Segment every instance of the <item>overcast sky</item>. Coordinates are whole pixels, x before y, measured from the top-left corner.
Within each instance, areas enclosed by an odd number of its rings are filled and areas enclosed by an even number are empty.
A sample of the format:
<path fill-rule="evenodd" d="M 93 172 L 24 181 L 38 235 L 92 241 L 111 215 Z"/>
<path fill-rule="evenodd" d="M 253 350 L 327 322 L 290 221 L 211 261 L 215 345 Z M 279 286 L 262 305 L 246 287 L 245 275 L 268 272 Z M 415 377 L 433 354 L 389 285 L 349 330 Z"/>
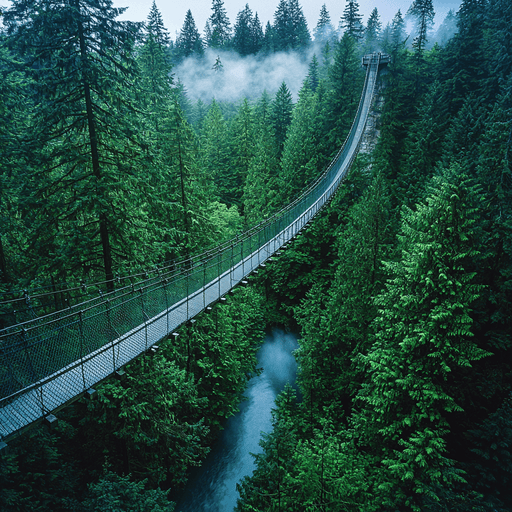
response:
<path fill-rule="evenodd" d="M 181 2 L 174 0 L 156 0 L 157 6 L 162 15 L 164 23 L 172 38 L 176 39 L 176 32 L 181 30 L 185 17 L 186 11 L 190 8 L 198 29 L 202 33 L 207 19 L 211 13 L 212 0 L 189 0 Z M 224 4 L 232 26 L 235 22 L 238 12 L 244 8 L 247 2 L 253 12 L 257 12 L 264 27 L 268 21 L 272 22 L 279 0 L 224 0 Z M 306 0 L 301 3 L 310 31 L 312 32 L 318 20 L 321 7 L 325 3 L 333 24 L 336 29 L 346 4 L 345 0 Z M 404 15 L 413 1 L 411 0 L 359 0 L 360 12 L 366 21 L 373 8 L 377 7 L 383 26 L 392 19 L 399 8 Z M 153 0 L 114 0 L 114 7 L 129 7 L 121 19 L 127 19 L 133 21 L 146 21 Z M 449 9 L 458 10 L 461 0 L 433 0 L 436 13 L 435 23 L 439 26 Z"/>

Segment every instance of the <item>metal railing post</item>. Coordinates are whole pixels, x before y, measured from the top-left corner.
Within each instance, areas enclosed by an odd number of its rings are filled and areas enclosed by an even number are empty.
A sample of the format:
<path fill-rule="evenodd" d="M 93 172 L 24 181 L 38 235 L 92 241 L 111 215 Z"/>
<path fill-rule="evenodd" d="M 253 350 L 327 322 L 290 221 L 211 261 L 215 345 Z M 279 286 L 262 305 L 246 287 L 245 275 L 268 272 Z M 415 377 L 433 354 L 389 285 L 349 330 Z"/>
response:
<path fill-rule="evenodd" d="M 79 328 L 80 350 L 80 354 L 81 362 L 80 366 L 81 370 L 83 385 L 83 391 L 87 390 L 86 382 L 84 364 L 83 359 L 84 355 L 84 343 L 83 320 L 83 313 L 82 309 L 79 313 Z"/>
<path fill-rule="evenodd" d="M 112 344 L 113 367 L 113 372 L 117 371 L 116 370 L 116 360 L 115 347 L 114 343 L 115 337 L 114 335 L 116 331 L 115 330 L 112 324 L 110 312 L 110 301 L 111 300 L 107 299 L 105 304 L 106 306 L 106 310 L 108 327 L 109 337 L 111 338 L 110 341 Z"/>
<path fill-rule="evenodd" d="M 145 350 L 147 351 L 149 347 L 148 346 L 148 340 L 147 321 L 149 318 L 145 311 L 143 296 L 143 292 L 142 285 L 139 289 L 140 297 L 141 304 L 142 318 L 144 324 L 145 340 Z"/>

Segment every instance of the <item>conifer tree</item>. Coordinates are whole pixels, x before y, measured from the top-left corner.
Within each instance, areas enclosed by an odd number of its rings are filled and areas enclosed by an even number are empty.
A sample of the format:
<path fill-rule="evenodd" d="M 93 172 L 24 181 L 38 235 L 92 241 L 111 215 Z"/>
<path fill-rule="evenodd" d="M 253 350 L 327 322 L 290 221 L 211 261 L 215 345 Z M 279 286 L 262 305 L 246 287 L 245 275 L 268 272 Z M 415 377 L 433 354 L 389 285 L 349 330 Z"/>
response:
<path fill-rule="evenodd" d="M 153 0 L 152 6 L 147 20 L 146 26 L 146 30 L 147 34 L 152 36 L 152 38 L 159 46 L 163 48 L 167 48 L 170 42 L 170 38 L 167 30 L 164 25 L 161 13 L 157 7 L 155 0 Z"/>
<path fill-rule="evenodd" d="M 292 96 L 285 82 L 283 82 L 276 94 L 274 101 L 272 102 L 271 117 L 272 125 L 275 131 L 276 142 L 279 156 L 281 155 L 286 137 L 287 130 L 291 122 L 293 106 Z"/>
<path fill-rule="evenodd" d="M 302 49 L 308 46 L 311 40 L 306 20 L 298 0 L 280 0 L 274 15 L 273 33 L 274 37 L 274 45 L 275 51 L 286 51 L 294 49 Z"/>
<path fill-rule="evenodd" d="M 470 97 L 478 92 L 486 78 L 486 69 L 480 64 L 486 61 L 485 48 L 485 35 L 487 0 L 463 0 L 457 15 L 457 26 L 458 32 L 452 39 L 446 50 L 449 56 L 445 71 L 447 79 L 445 83 L 446 90 L 445 95 L 449 98 L 448 111 L 452 116 L 457 114 L 466 101 L 470 101 Z M 488 93 L 493 89 L 489 88 Z"/>
<path fill-rule="evenodd" d="M 363 76 L 358 67 L 358 58 L 355 52 L 356 40 L 347 31 L 336 46 L 333 64 L 329 69 L 328 89 L 325 100 L 328 107 L 325 118 L 327 135 L 330 147 L 340 147 L 348 133 L 356 109 L 360 94 Z"/>
<path fill-rule="evenodd" d="M 289 11 L 291 27 L 291 35 L 292 47 L 295 49 L 304 49 L 310 45 L 311 38 L 305 17 L 301 6 L 298 0 L 289 0 Z"/>
<path fill-rule="evenodd" d="M 201 56 L 204 52 L 203 43 L 190 10 L 190 8 L 186 14 L 185 21 L 176 41 L 176 47 L 178 59 L 182 59 L 190 56 L 194 54 Z"/>
<path fill-rule="evenodd" d="M 216 74 L 219 73 L 223 73 L 223 69 L 224 67 L 221 60 L 219 55 L 218 55 L 212 69 Z"/>
<path fill-rule="evenodd" d="M 201 163 L 203 170 L 210 178 L 215 185 L 214 195 L 222 202 L 230 206 L 236 203 L 236 191 L 231 187 L 230 162 L 230 153 L 227 124 L 217 101 L 213 100 L 206 116 L 203 121 L 203 126 L 200 143 L 201 151 Z"/>
<path fill-rule="evenodd" d="M 212 30 L 211 26 L 210 21 L 211 20 L 207 19 L 205 24 L 204 31 L 204 36 L 203 40 L 206 47 L 211 47 L 212 39 Z"/>
<path fill-rule="evenodd" d="M 483 288 L 475 283 L 480 232 L 476 220 L 479 192 L 472 187 L 467 177 L 461 177 L 460 168 L 456 167 L 434 179 L 426 201 L 417 206 L 417 211 L 404 210 L 400 236 L 401 261 L 385 263 L 390 275 L 385 290 L 375 299 L 379 312 L 375 321 L 375 343 L 364 359 L 367 376 L 358 397 L 363 408 L 356 416 L 355 423 L 360 446 L 372 449 L 385 469 L 375 486 L 379 491 L 378 502 L 386 506 L 398 507 L 405 503 L 413 510 L 424 510 L 428 502 L 437 502 L 445 508 L 448 504 L 448 496 L 439 490 L 439 486 L 461 481 L 460 472 L 447 457 L 446 437 L 450 429 L 448 418 L 453 421 L 462 410 L 450 385 L 457 374 L 488 354 L 473 341 L 472 309 Z"/>
<path fill-rule="evenodd" d="M 274 15 L 273 31 L 274 39 L 274 47 L 276 51 L 280 51 L 287 50 L 292 48 L 290 38 L 291 40 L 290 29 L 290 17 L 288 0 L 280 0 Z"/>
<path fill-rule="evenodd" d="M 258 16 L 257 12 L 256 12 L 251 22 L 250 29 L 251 38 L 252 44 L 251 53 L 258 53 L 262 48 L 264 44 L 264 37 L 263 28 Z"/>
<path fill-rule="evenodd" d="M 158 121 L 162 115 L 162 111 L 166 109 L 172 92 L 173 78 L 171 74 L 172 68 L 168 53 L 169 36 L 163 24 L 161 16 L 154 1 L 146 26 L 146 33 L 144 43 L 140 51 L 138 62 L 141 74 L 143 92 L 139 100 L 148 110 L 150 122 L 154 123 L 158 132 Z"/>
<path fill-rule="evenodd" d="M 246 180 L 244 186 L 243 200 L 245 220 L 248 226 L 255 224 L 262 220 L 270 214 L 272 204 L 275 204 L 276 186 L 280 168 L 278 159 L 274 133 L 272 126 L 268 123 L 263 122 L 260 126 L 255 145 L 253 158 L 251 159 Z"/>
<path fill-rule="evenodd" d="M 247 3 L 245 8 L 238 12 L 234 28 L 233 44 L 233 48 L 242 56 L 254 53 L 252 28 L 253 16 L 252 12 Z"/>
<path fill-rule="evenodd" d="M 441 46 L 445 46 L 455 33 L 457 30 L 457 19 L 454 12 L 451 8 L 447 14 L 445 18 L 437 30 L 435 37 L 435 41 Z"/>
<path fill-rule="evenodd" d="M 364 28 L 362 22 L 362 16 L 359 12 L 359 5 L 357 1 L 353 0 L 347 0 L 347 4 L 344 10 L 344 12 L 341 18 L 341 24 L 345 31 L 351 37 L 358 41 L 363 37 L 364 32 Z"/>
<path fill-rule="evenodd" d="M 334 29 L 332 25 L 329 13 L 326 8 L 326 4 L 323 4 L 320 13 L 319 19 L 316 26 L 314 30 L 314 38 L 315 42 L 322 44 L 332 41 L 334 34 Z"/>
<path fill-rule="evenodd" d="M 261 130 L 267 125 L 271 125 L 270 118 L 271 120 L 271 110 L 272 100 L 269 94 L 266 89 L 265 89 L 260 97 L 256 103 L 255 108 L 255 117 L 257 128 L 257 130 Z"/>
<path fill-rule="evenodd" d="M 317 98 L 311 90 L 309 82 L 305 81 L 299 95 L 299 100 L 292 113 L 292 120 L 286 136 L 281 161 L 282 169 L 280 178 L 281 182 L 278 193 L 278 200 L 280 204 L 285 204 L 295 198 L 302 189 L 311 182 L 318 172 L 318 161 L 320 156 L 317 150 L 317 136 L 315 118 L 318 106 Z"/>
<path fill-rule="evenodd" d="M 202 124 L 208 110 L 208 106 L 199 98 L 192 106 L 189 121 L 190 123 L 197 133 L 201 133 Z"/>
<path fill-rule="evenodd" d="M 311 88 L 312 92 L 315 92 L 319 84 L 320 77 L 319 74 L 319 64 L 315 54 L 313 57 L 309 66 L 308 71 L 307 79 Z"/>
<path fill-rule="evenodd" d="M 367 26 L 364 35 L 364 47 L 365 53 L 376 51 L 378 47 L 378 42 L 380 37 L 381 31 L 382 26 L 377 8 L 374 8 L 368 20 Z"/>
<path fill-rule="evenodd" d="M 392 21 L 391 28 L 391 38 L 392 48 L 396 51 L 399 47 L 404 42 L 405 38 L 405 22 L 401 13 L 400 8 L 395 15 Z"/>
<path fill-rule="evenodd" d="M 113 286 L 114 268 L 118 263 L 116 255 L 133 260 L 138 248 L 128 241 L 138 237 L 126 235 L 138 224 L 135 216 L 141 212 L 134 205 L 141 176 L 130 171 L 139 148 L 134 130 L 137 122 L 133 107 L 126 92 L 135 77 L 132 52 L 137 27 L 132 24 L 115 20 L 122 10 L 113 8 L 110 1 L 75 0 L 68 2 L 32 1 L 26 2 L 15 1 L 4 16 L 11 42 L 26 59 L 26 73 L 34 77 L 34 92 L 37 103 L 31 137 L 24 144 L 32 152 L 33 176 L 25 182 L 27 203 L 34 228 L 32 240 L 42 255 L 52 250 L 47 243 L 51 238 L 60 248 L 52 265 L 86 273 L 94 269 L 103 269 L 110 290 Z"/>
<path fill-rule="evenodd" d="M 197 144 L 195 134 L 186 120 L 177 97 L 175 97 L 164 118 L 161 139 L 163 159 L 160 170 L 166 174 L 156 195 L 163 201 L 160 208 L 167 216 L 163 221 L 163 232 L 156 238 L 156 242 L 162 245 L 167 254 L 166 260 L 188 257 L 191 253 L 198 252 L 211 245 L 215 242 L 214 227 L 207 213 L 208 205 L 213 195 L 214 187 L 213 177 L 198 166 Z M 158 218 L 156 212 L 153 218 Z"/>
<path fill-rule="evenodd" d="M 209 42 L 209 46 L 213 48 L 226 48 L 230 45 L 231 39 L 231 31 L 232 33 L 230 22 L 225 9 L 223 0 L 212 0 L 212 13 L 209 18 L 209 21 L 211 29 L 211 39 Z"/>
<path fill-rule="evenodd" d="M 242 198 L 244 189 L 248 178 L 249 170 L 254 153 L 255 131 L 253 110 L 246 98 L 245 98 L 236 115 L 232 121 L 230 129 L 231 133 L 230 141 L 232 147 L 231 152 L 232 158 L 230 167 L 231 171 L 231 194 L 233 198 L 232 203 L 236 204 L 241 207 L 241 214 L 244 215 Z"/>
<path fill-rule="evenodd" d="M 432 28 L 435 13 L 432 0 L 414 0 L 409 9 L 407 14 L 413 18 L 415 22 L 415 37 L 412 45 L 419 59 L 424 54 L 428 40 L 429 32 Z"/>
<path fill-rule="evenodd" d="M 401 204 L 411 207 L 423 197 L 425 186 L 430 180 L 441 157 L 443 146 L 443 134 L 446 127 L 446 107 L 440 99 L 440 92 L 441 88 L 439 82 L 434 82 L 430 87 L 417 108 L 415 119 L 411 124 L 405 146 L 406 157 L 399 176 L 396 181 L 396 193 Z"/>
<path fill-rule="evenodd" d="M 459 111 L 451 117 L 450 124 L 444 140 L 443 155 L 443 161 L 449 164 L 457 162 L 461 164 L 468 172 L 474 172 L 478 162 L 479 152 L 479 147 L 478 142 L 481 138 L 485 129 L 484 120 L 487 107 L 481 100 L 473 95 L 469 95 L 463 102 Z M 452 102 L 451 106 L 453 109 L 454 105 Z"/>
<path fill-rule="evenodd" d="M 266 54 L 275 52 L 275 37 L 274 28 L 268 20 L 265 29 L 262 49 Z"/>

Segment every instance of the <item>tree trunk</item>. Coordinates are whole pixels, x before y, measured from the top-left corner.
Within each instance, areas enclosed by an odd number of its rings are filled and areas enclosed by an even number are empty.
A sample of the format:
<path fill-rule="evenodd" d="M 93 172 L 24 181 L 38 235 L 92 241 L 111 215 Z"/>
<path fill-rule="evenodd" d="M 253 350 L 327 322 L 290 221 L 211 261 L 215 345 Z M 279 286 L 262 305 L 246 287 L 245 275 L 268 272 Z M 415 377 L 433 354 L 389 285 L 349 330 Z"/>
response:
<path fill-rule="evenodd" d="M 8 283 L 9 281 L 9 276 L 7 270 L 7 265 L 1 237 L 0 238 L 0 281 L 4 283 Z"/>
<path fill-rule="evenodd" d="M 77 18 L 77 23 L 79 35 L 83 83 L 86 106 L 86 110 L 89 133 L 90 146 L 93 174 L 98 184 L 101 179 L 101 173 L 96 129 L 91 97 L 90 85 L 87 76 L 87 51 L 82 23 L 81 19 Z M 105 212 L 101 211 L 98 218 L 103 254 L 103 260 L 108 291 L 113 291 L 113 280 L 112 257 L 108 226 L 108 221 Z M 75 6 L 79 12 L 79 1 L 75 0 Z"/>

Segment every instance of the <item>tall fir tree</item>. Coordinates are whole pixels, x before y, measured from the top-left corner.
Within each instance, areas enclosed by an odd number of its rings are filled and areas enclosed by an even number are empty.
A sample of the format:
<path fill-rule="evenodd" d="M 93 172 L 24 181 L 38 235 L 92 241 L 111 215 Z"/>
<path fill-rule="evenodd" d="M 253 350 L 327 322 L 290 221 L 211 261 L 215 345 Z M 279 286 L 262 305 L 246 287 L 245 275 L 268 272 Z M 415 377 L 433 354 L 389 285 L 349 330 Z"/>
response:
<path fill-rule="evenodd" d="M 441 46 L 445 46 L 457 31 L 457 18 L 454 11 L 450 9 L 447 14 L 445 18 L 439 27 L 436 32 L 435 38 L 435 42 Z"/>
<path fill-rule="evenodd" d="M 178 60 L 194 55 L 200 56 L 204 54 L 203 42 L 197 28 L 190 9 L 189 9 L 186 14 L 183 26 L 176 40 L 176 52 Z"/>
<path fill-rule="evenodd" d="M 267 21 L 265 28 L 262 49 L 265 54 L 273 53 L 275 50 L 275 35 L 274 28 L 270 22 L 271 21 Z"/>
<path fill-rule="evenodd" d="M 475 282 L 480 250 L 481 231 L 477 222 L 480 190 L 475 189 L 457 166 L 435 177 L 425 201 L 418 205 L 416 211 L 404 209 L 400 237 L 401 261 L 385 263 L 390 275 L 385 290 L 375 299 L 379 310 L 375 323 L 375 343 L 363 360 L 366 366 L 367 376 L 358 396 L 362 410 L 355 415 L 355 426 L 361 449 L 370 448 L 377 457 L 376 463 L 383 469 L 375 474 L 376 501 L 386 506 L 403 507 L 418 511 L 428 509 L 435 503 L 446 509 L 454 495 L 445 491 L 449 485 L 463 481 L 460 471 L 447 455 L 447 435 L 450 430 L 450 421 L 457 422 L 462 410 L 452 383 L 467 368 L 488 355 L 473 339 L 472 310 L 483 288 Z"/>
<path fill-rule="evenodd" d="M 317 149 L 317 136 L 315 118 L 317 114 L 318 105 L 317 96 L 313 93 L 307 80 L 306 80 L 299 94 L 299 100 L 294 108 L 291 121 L 283 148 L 281 163 L 282 167 L 278 198 L 278 203 L 283 205 L 297 197 L 304 187 L 310 183 L 317 175 L 319 155 Z"/>
<path fill-rule="evenodd" d="M 214 48 L 226 48 L 230 46 L 232 29 L 224 4 L 224 0 L 212 0 L 212 13 L 209 18 L 209 21 L 211 29 L 211 38 L 208 42 L 208 46 Z"/>
<path fill-rule="evenodd" d="M 170 38 L 167 30 L 164 25 L 162 16 L 156 4 L 155 0 L 153 0 L 152 6 L 149 14 L 147 20 L 146 27 L 146 31 L 148 35 L 150 34 L 155 42 L 163 48 L 167 48 L 170 43 Z"/>
<path fill-rule="evenodd" d="M 363 37 L 364 32 L 364 28 L 362 22 L 362 16 L 359 12 L 359 5 L 357 1 L 353 0 L 347 0 L 347 4 L 344 10 L 343 14 L 341 18 L 341 25 L 345 31 L 351 37 L 358 41 Z"/>
<path fill-rule="evenodd" d="M 316 92 L 316 90 L 319 84 L 320 78 L 319 63 L 315 54 L 310 63 L 308 70 L 308 74 L 306 79 L 309 83 L 312 92 Z"/>
<path fill-rule="evenodd" d="M 406 36 L 405 29 L 405 22 L 402 15 L 400 8 L 395 15 L 392 21 L 391 28 L 391 34 L 392 48 L 396 51 L 404 42 Z"/>
<path fill-rule="evenodd" d="M 259 21 L 258 13 L 256 12 L 251 22 L 250 29 L 251 38 L 252 42 L 252 49 L 251 53 L 257 53 L 263 48 L 264 42 L 264 34 L 262 25 L 260 19 Z"/>
<path fill-rule="evenodd" d="M 53 2 L 49 1 L 13 2 L 11 8 L 4 13 L 11 43 L 25 58 L 27 74 L 34 78 L 34 94 L 37 102 L 30 137 L 23 143 L 31 155 L 32 166 L 24 182 L 26 203 L 33 220 L 32 248 L 43 257 L 56 251 L 55 242 L 59 247 L 58 256 L 50 258 L 46 264 L 40 264 L 40 270 L 53 274 L 60 269 L 84 274 L 102 269 L 109 289 L 113 287 L 114 270 L 122 258 L 134 259 L 139 257 L 140 244 L 133 244 L 141 210 L 135 207 L 142 176 L 132 170 L 139 153 L 136 110 L 127 93 L 136 76 L 132 51 L 138 26 L 115 19 L 124 11 L 113 8 L 110 1 L 75 0 L 71 2 Z"/>
<path fill-rule="evenodd" d="M 291 27 L 292 45 L 293 48 L 302 50 L 308 47 L 311 41 L 311 36 L 308 28 L 306 19 L 301 6 L 298 0 L 289 0 L 289 10 Z"/>
<path fill-rule="evenodd" d="M 274 130 L 269 122 L 264 122 L 260 124 L 255 140 L 254 153 L 249 165 L 247 176 L 244 186 L 243 198 L 245 222 L 248 226 L 253 225 L 262 220 L 272 213 L 271 207 L 275 203 L 276 187 L 277 179 L 280 169 L 275 140 Z"/>
<path fill-rule="evenodd" d="M 320 12 L 319 19 L 316 26 L 314 30 L 314 39 L 316 43 L 324 44 L 332 41 L 335 36 L 334 32 L 334 28 L 332 25 L 330 16 L 325 4 L 323 4 Z"/>
<path fill-rule="evenodd" d="M 274 46 L 275 50 L 279 51 L 291 49 L 290 22 L 290 17 L 288 0 L 280 0 L 278 5 L 274 14 L 273 32 L 274 38 Z"/>
<path fill-rule="evenodd" d="M 234 27 L 233 43 L 233 48 L 242 56 L 248 55 L 254 52 L 252 26 L 253 18 L 253 14 L 247 3 L 245 8 L 238 13 Z"/>
<path fill-rule="evenodd" d="M 365 53 L 376 51 L 378 49 L 380 36 L 382 27 L 379 14 L 377 8 L 374 8 L 370 15 L 368 20 L 366 29 L 364 33 L 364 49 Z"/>
<path fill-rule="evenodd" d="M 231 190 L 233 197 L 233 201 L 240 209 L 241 214 L 243 215 L 244 204 L 242 200 L 243 193 L 248 178 L 250 165 L 254 154 L 255 128 L 253 108 L 249 104 L 248 100 L 245 98 L 240 106 L 236 115 L 232 120 L 230 128 L 231 133 L 230 140 L 232 148 L 231 151 Z"/>
<path fill-rule="evenodd" d="M 142 94 L 139 100 L 148 110 L 150 121 L 156 123 L 156 131 L 158 131 L 158 121 L 162 114 L 162 110 L 167 108 L 169 99 L 172 93 L 173 79 L 171 72 L 172 68 L 169 52 L 169 35 L 154 1 L 146 25 L 144 44 L 140 50 L 138 60 L 142 81 Z"/>
<path fill-rule="evenodd" d="M 434 17 L 435 13 L 432 0 L 414 0 L 406 14 L 414 19 L 414 32 L 415 36 L 412 45 L 419 59 L 422 56 L 426 48 L 428 42 L 429 32 L 433 26 Z"/>
<path fill-rule="evenodd" d="M 356 55 L 356 39 L 347 31 L 336 45 L 333 64 L 329 69 L 328 89 L 325 100 L 328 106 L 325 119 L 327 126 L 327 134 L 331 147 L 340 147 L 348 133 L 359 99 L 363 77 L 357 65 L 359 59 Z"/>
<path fill-rule="evenodd" d="M 441 98 L 441 85 L 435 81 L 429 88 L 416 109 L 416 114 L 409 128 L 409 133 L 405 143 L 405 157 L 401 172 L 397 177 L 395 191 L 401 204 L 411 207 L 420 200 L 425 191 L 425 187 L 434 173 L 437 165 L 441 158 L 443 147 L 443 136 L 447 126 L 446 107 Z"/>
<path fill-rule="evenodd" d="M 272 103 L 271 114 L 271 122 L 275 132 L 278 153 L 279 157 L 281 156 L 288 128 L 292 120 L 293 103 L 292 96 L 285 82 L 282 83 Z"/>
<path fill-rule="evenodd" d="M 295 49 L 305 49 L 309 44 L 311 39 L 304 14 L 298 0 L 280 0 L 277 8 L 274 14 L 274 22 L 273 26 L 274 46 L 275 51 L 287 51 Z"/>
<path fill-rule="evenodd" d="M 230 151 L 228 135 L 228 126 L 217 101 L 213 100 L 206 116 L 203 121 L 203 125 L 200 143 L 201 153 L 201 164 L 204 172 L 208 174 L 215 185 L 215 197 L 229 206 L 236 204 L 239 187 L 235 189 L 231 186 Z"/>

